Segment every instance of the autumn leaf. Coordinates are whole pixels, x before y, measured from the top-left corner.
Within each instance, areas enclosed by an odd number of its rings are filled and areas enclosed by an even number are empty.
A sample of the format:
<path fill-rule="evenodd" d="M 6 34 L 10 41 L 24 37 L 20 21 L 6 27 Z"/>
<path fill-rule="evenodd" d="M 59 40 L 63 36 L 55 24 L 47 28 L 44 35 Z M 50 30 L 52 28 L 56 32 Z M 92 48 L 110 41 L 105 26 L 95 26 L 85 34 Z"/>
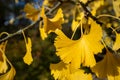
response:
<path fill-rule="evenodd" d="M 0 55 L 1 56 L 2 56 L 2 61 L 0 61 L 0 73 L 2 73 L 0 76 L 0 80 L 13 80 L 16 73 L 15 69 L 14 68 L 10 62 L 7 58 L 5 54 L 5 50 L 7 42 L 6 40 L 6 42 L 2 42 L 0 45 L 0 52 L 2 55 Z M 9 63 L 11 68 L 10 69 L 8 72 L 6 72 L 8 68 L 7 62 L 8 63 Z"/>
<path fill-rule="evenodd" d="M 79 69 L 77 71 L 71 74 L 69 78 L 71 78 L 67 80 L 81 80 L 79 79 L 84 80 L 93 80 L 92 77 L 92 75 L 90 73 L 88 74 L 83 71 L 85 70 Z"/>
<path fill-rule="evenodd" d="M 84 3 L 84 4 L 88 2 L 88 0 L 79 0 Z"/>
<path fill-rule="evenodd" d="M 6 40 L 6 42 L 2 42 L 0 45 L 0 59 L 1 57 L 0 62 L 0 73 L 5 73 L 6 72 L 8 68 L 7 63 L 6 59 L 7 61 L 7 59 L 5 55 L 5 50 L 7 42 Z"/>
<path fill-rule="evenodd" d="M 77 29 L 79 26 L 78 25 L 82 19 L 83 22 L 84 18 L 84 12 L 80 11 L 79 7 L 77 6 L 75 6 L 75 10 L 73 14 L 74 16 L 73 17 L 72 26 L 71 24 L 72 31 L 76 31 L 74 30 Z"/>
<path fill-rule="evenodd" d="M 5 73 L 6 72 L 8 68 L 6 58 L 5 53 L 2 53 L 2 55 L 3 61 L 0 61 L 0 73 Z M 0 51 L 1 51 L 1 50 L 0 49 Z"/>
<path fill-rule="evenodd" d="M 51 73 L 55 79 L 56 80 L 79 80 L 80 79 L 85 80 L 89 80 L 87 79 L 92 80 L 92 75 L 90 74 L 85 74 L 84 71 L 85 70 L 79 69 L 78 68 L 75 72 L 71 72 L 70 66 L 72 65 L 70 64 L 66 64 L 61 61 L 62 62 L 60 62 L 56 64 L 50 64 Z"/>
<path fill-rule="evenodd" d="M 113 46 L 113 50 L 118 50 L 120 47 L 120 34 L 116 33 L 116 39 Z"/>
<path fill-rule="evenodd" d="M 72 27 L 72 31 L 75 31 L 76 27 L 77 29 L 78 27 L 79 22 L 74 20 L 73 18 L 71 29 Z"/>
<path fill-rule="evenodd" d="M 40 11 L 39 10 L 34 8 L 31 4 L 27 3 L 24 8 L 24 12 L 26 12 L 26 16 L 27 18 L 33 20 L 31 21 L 35 21 L 39 19 L 40 15 Z"/>
<path fill-rule="evenodd" d="M 52 2 L 51 4 L 49 0 L 44 0 L 43 2 L 43 6 L 53 7 L 54 6 Z M 53 2 L 54 2 L 54 1 L 53 0 Z"/>
<path fill-rule="evenodd" d="M 92 68 L 90 69 L 100 78 L 108 78 L 108 80 L 119 80 L 120 78 L 120 74 L 119 76 L 120 72 L 120 63 L 119 65 L 120 61 L 120 58 L 119 60 L 120 56 L 119 55 L 115 55 L 111 53 L 108 51 L 107 51 L 105 56 L 104 59 L 99 62 Z"/>
<path fill-rule="evenodd" d="M 39 23 L 39 27 L 40 35 L 42 40 L 46 40 L 44 39 L 47 38 L 47 33 L 45 33 L 45 31 L 43 27 L 42 22 Z"/>
<path fill-rule="evenodd" d="M 113 6 L 113 8 L 117 17 L 120 17 L 120 0 L 112 0 Z"/>
<path fill-rule="evenodd" d="M 28 39 L 27 43 L 25 40 L 26 44 L 25 42 L 26 46 L 26 51 L 27 49 L 25 56 L 23 58 L 24 62 L 29 65 L 33 62 L 32 53 L 31 54 L 32 48 L 31 50 L 32 45 L 31 40 L 28 36 L 27 41 Z"/>
<path fill-rule="evenodd" d="M 11 69 L 6 73 L 0 76 L 0 80 L 14 80 L 14 75 L 15 77 L 16 72 L 13 66 L 11 66 Z"/>
<path fill-rule="evenodd" d="M 44 24 L 42 27 L 40 22 L 40 24 L 39 31 L 40 29 L 41 38 L 42 36 L 44 40 L 45 39 L 47 34 L 50 34 L 48 33 L 53 32 L 57 29 L 62 29 L 62 25 L 61 25 L 64 21 L 62 10 L 63 9 L 59 8 L 56 14 L 53 18 L 48 18 L 45 13 L 44 7 L 43 6 L 41 13 L 42 14 L 40 14 L 43 19 Z"/>
<path fill-rule="evenodd" d="M 45 14 L 44 9 L 43 7 L 43 12 L 41 16 L 42 17 L 43 17 L 44 24 L 43 27 L 46 33 L 54 32 L 56 29 L 61 29 L 63 27 L 61 25 L 64 21 L 62 10 L 63 9 L 59 8 L 56 14 L 53 18 L 48 18 Z"/>
<path fill-rule="evenodd" d="M 56 79 L 61 80 L 65 80 L 66 79 L 68 74 L 69 74 L 69 70 L 67 69 L 68 67 L 65 63 L 61 62 L 60 62 L 56 64 L 50 64 L 50 67 L 51 73 L 53 76 L 55 80 L 58 80 Z"/>
<path fill-rule="evenodd" d="M 62 59 L 64 63 L 71 63 L 72 67 L 77 68 L 79 68 L 82 63 L 85 66 L 91 67 L 95 65 L 96 63 L 94 56 L 94 54 L 97 54 L 98 52 L 102 52 L 103 46 L 100 41 L 102 36 L 102 30 L 100 26 L 101 25 L 95 24 L 97 23 L 93 21 L 91 24 L 91 29 L 89 34 L 85 35 L 85 34 L 81 36 L 82 37 L 78 40 L 72 40 L 66 37 L 62 31 L 60 30 L 56 30 L 56 34 L 58 35 L 55 40 L 56 53 L 59 57 L 60 55 L 61 61 Z"/>

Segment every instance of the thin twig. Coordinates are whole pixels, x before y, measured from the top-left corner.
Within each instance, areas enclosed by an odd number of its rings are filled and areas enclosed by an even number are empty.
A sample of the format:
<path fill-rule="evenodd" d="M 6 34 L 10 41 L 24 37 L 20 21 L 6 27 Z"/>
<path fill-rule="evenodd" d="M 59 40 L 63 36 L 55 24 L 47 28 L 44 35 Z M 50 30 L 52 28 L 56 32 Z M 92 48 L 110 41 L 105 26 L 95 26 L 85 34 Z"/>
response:
<path fill-rule="evenodd" d="M 79 3 L 82 7 L 85 12 L 86 12 L 88 18 L 89 17 L 90 17 L 94 20 L 99 24 L 102 25 L 103 23 L 97 20 L 99 19 L 92 15 L 92 13 L 87 9 L 87 5 L 86 7 L 85 4 L 79 1 Z"/>
<path fill-rule="evenodd" d="M 61 4 L 61 2 L 58 2 L 52 9 L 50 9 L 48 13 L 45 14 L 48 15 L 49 15 L 57 9 Z"/>
<path fill-rule="evenodd" d="M 2 42 L 9 39 L 10 38 L 16 35 L 18 35 L 22 33 L 22 31 L 24 31 L 30 28 L 43 19 L 40 18 L 38 21 L 34 22 L 28 26 L 22 29 L 21 29 L 14 33 L 10 34 L 7 36 L 1 39 L 0 38 L 0 42 Z"/>
<path fill-rule="evenodd" d="M 15 32 L 16 33 L 12 33 L 5 37 L 1 39 L 0 38 L 0 42 L 6 41 L 7 40 L 12 37 L 16 35 L 20 35 L 22 32 L 23 31 L 24 31 L 30 28 L 36 24 L 37 23 L 43 20 L 42 19 L 40 16 L 40 19 L 34 22 L 28 26 Z M 51 10 L 46 13 L 46 15 L 49 15 L 50 14 L 55 10 L 61 5 L 61 2 L 58 2 Z"/>

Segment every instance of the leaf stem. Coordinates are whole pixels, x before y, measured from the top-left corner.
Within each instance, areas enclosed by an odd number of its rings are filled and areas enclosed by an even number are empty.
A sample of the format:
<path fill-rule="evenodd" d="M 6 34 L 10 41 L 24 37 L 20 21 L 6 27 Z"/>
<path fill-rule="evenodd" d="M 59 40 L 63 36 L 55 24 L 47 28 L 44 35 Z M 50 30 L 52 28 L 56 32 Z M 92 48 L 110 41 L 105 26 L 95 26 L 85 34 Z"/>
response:
<path fill-rule="evenodd" d="M 71 40 L 72 40 L 75 34 L 75 31 L 76 33 L 78 26 L 79 28 L 80 23 L 80 21 L 77 26 L 76 26 L 71 38 Z"/>
<path fill-rule="evenodd" d="M 81 27 L 80 26 L 81 29 L 81 35 L 83 35 L 83 30 L 82 21 L 82 19 L 80 23 Z"/>
<path fill-rule="evenodd" d="M 120 18 L 117 17 L 112 15 L 107 14 L 103 14 L 98 16 L 97 17 L 97 18 L 106 17 L 110 17 L 115 19 L 120 20 Z"/>
<path fill-rule="evenodd" d="M 34 22 L 28 26 L 15 32 L 16 33 L 14 33 L 9 34 L 8 32 L 9 35 L 1 39 L 0 38 L 0 42 L 2 42 L 9 39 L 10 38 L 16 35 L 18 35 L 22 33 L 22 31 L 24 31 L 30 28 L 36 24 L 37 23 L 41 21 L 43 21 L 43 20 L 40 16 L 40 19 Z M 48 15 L 50 14 L 55 10 L 61 5 L 61 2 L 59 2 L 52 8 L 50 8 L 52 9 L 45 14 Z M 17 17 L 19 18 L 23 17 L 21 16 Z"/>

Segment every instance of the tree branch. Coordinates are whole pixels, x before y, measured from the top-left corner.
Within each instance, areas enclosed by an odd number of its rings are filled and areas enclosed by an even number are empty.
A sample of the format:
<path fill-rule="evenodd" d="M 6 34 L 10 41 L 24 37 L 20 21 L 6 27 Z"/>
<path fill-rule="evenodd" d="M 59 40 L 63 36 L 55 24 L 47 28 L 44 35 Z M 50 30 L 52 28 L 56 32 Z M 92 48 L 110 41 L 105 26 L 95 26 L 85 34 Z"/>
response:
<path fill-rule="evenodd" d="M 86 7 L 85 4 L 79 1 L 79 3 L 82 7 L 85 12 L 86 12 L 88 18 L 89 17 L 90 17 L 94 20 L 99 24 L 102 25 L 103 23 L 97 20 L 99 19 L 92 15 L 92 13 L 87 9 L 87 5 Z"/>
<path fill-rule="evenodd" d="M 0 42 L 2 42 L 8 40 L 10 38 L 16 36 L 14 35 L 18 35 L 22 34 L 22 31 L 24 31 L 30 28 L 36 24 L 37 23 L 43 20 L 40 16 L 40 19 L 34 22 L 28 26 L 15 32 L 16 33 L 12 33 L 5 37 L 1 39 L 0 38 Z M 61 2 L 59 2 L 52 8 L 50 8 L 52 9 L 45 14 L 48 15 L 50 14 L 55 10 L 61 5 Z"/>

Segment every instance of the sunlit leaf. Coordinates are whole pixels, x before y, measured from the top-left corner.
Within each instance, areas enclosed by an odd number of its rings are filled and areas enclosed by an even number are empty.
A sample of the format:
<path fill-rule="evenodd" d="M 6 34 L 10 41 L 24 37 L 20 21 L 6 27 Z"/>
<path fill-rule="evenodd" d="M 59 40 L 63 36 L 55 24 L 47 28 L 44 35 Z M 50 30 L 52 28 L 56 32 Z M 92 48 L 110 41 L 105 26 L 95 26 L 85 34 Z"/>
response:
<path fill-rule="evenodd" d="M 120 17 L 120 0 L 112 0 L 113 4 L 113 8 L 117 17 Z"/>
<path fill-rule="evenodd" d="M 57 80 L 63 80 L 67 79 L 67 75 L 69 75 L 69 70 L 67 69 L 68 67 L 65 63 L 61 62 L 60 62 L 56 64 L 50 64 L 51 73 L 53 76 L 55 80 L 59 79 Z"/>
<path fill-rule="evenodd" d="M 51 19 L 46 16 L 45 15 L 45 11 L 43 15 L 44 15 L 43 18 L 44 23 L 43 27 L 46 33 L 54 32 L 56 29 L 61 29 L 62 28 L 61 24 L 64 22 L 62 10 L 63 9 L 59 8 L 55 16 L 53 16 L 55 17 Z"/>
<path fill-rule="evenodd" d="M 7 63 L 6 59 L 7 61 L 5 54 L 5 50 L 7 42 L 4 42 L 0 44 L 0 73 L 5 73 L 7 70 L 8 68 Z"/>
<path fill-rule="evenodd" d="M 7 40 L 6 42 L 2 42 L 0 45 L 0 52 L 2 55 L 3 60 L 1 61 L 0 62 L 0 73 L 2 73 L 0 76 L 0 80 L 13 80 L 16 73 L 16 72 L 14 68 L 10 62 L 7 58 L 5 54 L 5 46 L 6 48 Z M 8 68 L 7 61 L 9 65 L 10 63 L 10 67 L 11 67 L 9 71 L 7 72 L 6 72 Z"/>
<path fill-rule="evenodd" d="M 113 46 L 113 50 L 118 50 L 120 47 L 120 34 L 116 33 L 116 38 L 115 42 Z"/>
<path fill-rule="evenodd" d="M 74 20 L 72 22 L 72 30 L 75 31 L 75 30 L 78 26 L 79 22 Z"/>
<path fill-rule="evenodd" d="M 57 51 L 56 53 L 59 57 L 60 55 L 61 61 L 62 59 L 64 63 L 71 63 L 72 67 L 77 68 L 79 68 L 81 64 L 85 65 L 86 66 L 91 67 L 95 65 L 96 63 L 94 56 L 94 54 L 97 54 L 98 52 L 102 52 L 103 46 L 100 42 L 102 35 L 102 30 L 100 26 L 101 25 L 95 24 L 97 23 L 93 21 L 91 24 L 91 28 L 90 33 L 86 35 L 82 35 L 80 39 L 78 40 L 72 40 L 66 37 L 62 31 L 58 30 L 56 32 L 57 36 L 58 35 L 56 39 L 55 40 L 55 46 Z"/>
<path fill-rule="evenodd" d="M 118 55 L 114 55 L 108 51 L 107 51 L 105 56 L 103 60 L 99 62 L 92 68 L 91 67 L 92 70 L 98 77 L 103 78 L 108 78 L 108 80 L 119 80 L 120 74 L 119 76 L 120 72 L 120 63 L 119 65 L 120 61 L 120 56 Z"/>
<path fill-rule="evenodd" d="M 41 35 L 42 40 L 46 40 L 44 39 L 47 38 L 47 33 L 45 33 L 45 31 L 43 27 L 42 22 L 40 22 L 39 25 L 40 37 Z"/>
<path fill-rule="evenodd" d="M 61 8 L 59 9 L 58 10 L 55 16 L 53 16 L 55 17 L 51 19 L 46 16 L 45 13 L 44 7 L 43 6 L 41 13 L 42 14 L 40 14 L 43 19 L 44 25 L 42 26 L 40 22 L 40 24 L 39 31 L 40 29 L 40 34 L 43 40 L 47 37 L 47 33 L 48 34 L 51 32 L 53 32 L 57 29 L 61 29 L 62 27 L 62 25 L 61 25 L 64 21 L 62 10 Z"/>
<path fill-rule="evenodd" d="M 0 73 L 5 73 L 6 72 L 8 68 L 6 60 L 6 58 L 5 54 L 2 54 L 3 61 L 0 61 Z"/>
<path fill-rule="evenodd" d="M 76 31 L 74 30 L 79 27 L 78 25 L 82 19 L 83 22 L 84 20 L 84 11 L 83 13 L 81 9 L 81 12 L 78 6 L 75 7 L 75 8 L 73 21 L 72 22 L 72 26 L 71 24 L 72 31 Z"/>
<path fill-rule="evenodd" d="M 74 72 L 72 72 L 70 68 L 71 64 L 66 64 L 62 62 L 60 62 L 56 64 L 52 64 L 50 65 L 51 73 L 55 79 L 56 80 L 81 80 L 79 79 L 85 80 L 89 80 L 87 79 L 92 80 L 92 78 L 91 74 L 86 74 L 85 75 L 84 70 L 78 69 Z"/>
<path fill-rule="evenodd" d="M 81 80 L 79 79 L 84 80 L 93 80 L 92 77 L 92 75 L 90 74 L 85 73 L 84 70 L 80 69 L 75 72 L 71 74 L 69 78 L 71 78 L 68 80 Z"/>
<path fill-rule="evenodd" d="M 14 80 L 14 75 L 15 77 L 16 72 L 13 66 L 11 66 L 11 69 L 6 73 L 0 76 L 0 80 Z"/>
<path fill-rule="evenodd" d="M 80 0 L 81 2 L 86 3 L 89 1 L 87 0 Z"/>
<path fill-rule="evenodd" d="M 31 4 L 27 3 L 24 8 L 24 12 L 26 12 L 26 16 L 27 18 L 32 20 L 35 21 L 39 19 L 40 15 L 39 16 L 40 12 L 39 10 L 34 8 Z"/>
<path fill-rule="evenodd" d="M 28 36 L 28 40 L 26 44 L 26 51 L 27 49 L 25 56 L 23 58 L 24 62 L 29 65 L 33 62 L 32 53 L 31 54 L 32 48 L 31 50 L 32 45 L 31 40 Z"/>
<path fill-rule="evenodd" d="M 54 6 L 53 3 L 50 3 L 50 0 L 44 0 L 43 5 L 43 6 L 52 7 Z M 53 0 L 53 2 L 54 2 L 54 1 Z"/>

